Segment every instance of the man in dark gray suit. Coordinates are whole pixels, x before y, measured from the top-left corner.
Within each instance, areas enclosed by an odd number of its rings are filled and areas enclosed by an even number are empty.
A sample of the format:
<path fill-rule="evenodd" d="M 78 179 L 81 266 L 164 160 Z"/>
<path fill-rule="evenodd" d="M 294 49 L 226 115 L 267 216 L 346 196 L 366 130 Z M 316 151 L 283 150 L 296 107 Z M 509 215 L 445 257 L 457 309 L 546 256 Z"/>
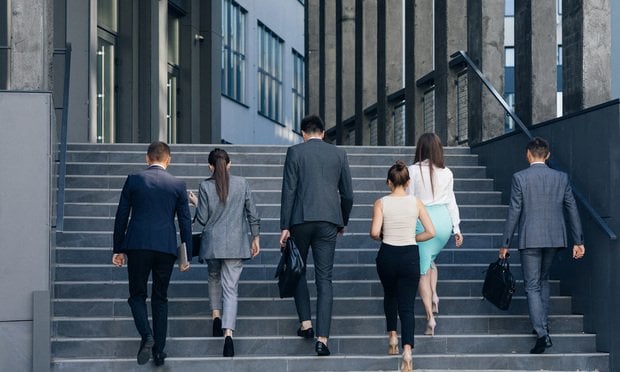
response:
<path fill-rule="evenodd" d="M 345 151 L 323 141 L 324 133 L 324 124 L 320 117 L 312 115 L 304 118 L 300 124 L 304 142 L 290 147 L 287 152 L 284 168 L 281 201 L 281 229 L 280 244 L 283 248 L 290 235 L 295 240 L 305 264 L 310 246 L 312 246 L 317 291 L 316 330 L 317 339 L 315 350 L 319 356 L 330 354 L 327 344 L 330 330 L 333 298 L 332 281 L 336 236 L 343 233 L 348 222 L 353 203 L 352 181 Z M 294 298 L 301 326 L 296 333 L 301 337 L 314 338 L 311 320 L 310 300 L 305 273 L 298 284 Z"/>
<path fill-rule="evenodd" d="M 550 155 L 548 142 L 538 137 L 531 140 L 526 147 L 528 160 L 530 167 L 513 175 L 510 204 L 501 247 L 499 253 L 499 258 L 505 258 L 515 229 L 518 223 L 518 239 L 525 290 L 527 295 L 530 320 L 537 335 L 537 342 L 529 352 L 535 354 L 543 353 L 545 349 L 553 345 L 549 336 L 548 317 L 550 292 L 549 287 L 549 269 L 558 250 L 568 246 L 564 210 L 570 227 L 573 246 L 573 258 L 581 259 L 585 253 L 581 223 L 576 204 L 568 178 L 566 174 L 550 168 L 544 163 Z"/>

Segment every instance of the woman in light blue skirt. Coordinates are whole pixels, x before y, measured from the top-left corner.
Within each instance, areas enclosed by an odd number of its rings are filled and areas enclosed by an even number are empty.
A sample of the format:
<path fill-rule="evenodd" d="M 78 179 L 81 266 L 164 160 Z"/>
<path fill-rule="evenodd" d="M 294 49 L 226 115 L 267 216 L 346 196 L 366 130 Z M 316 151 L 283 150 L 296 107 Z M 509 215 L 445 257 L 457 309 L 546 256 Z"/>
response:
<path fill-rule="evenodd" d="M 417 142 L 414 164 L 408 167 L 412 182 L 408 191 L 423 202 L 430 216 L 435 229 L 435 238 L 419 243 L 421 277 L 419 283 L 419 292 L 425 308 L 427 323 L 425 334 L 433 336 L 436 323 L 434 314 L 438 312 L 439 299 L 437 292 L 438 271 L 434 261 L 453 233 L 457 247 L 462 246 L 463 238 L 459 227 L 460 221 L 459 212 L 453 189 L 453 173 L 444 165 L 443 148 L 439 137 L 433 133 L 424 133 Z M 418 220 L 418 230 L 422 228 Z"/>

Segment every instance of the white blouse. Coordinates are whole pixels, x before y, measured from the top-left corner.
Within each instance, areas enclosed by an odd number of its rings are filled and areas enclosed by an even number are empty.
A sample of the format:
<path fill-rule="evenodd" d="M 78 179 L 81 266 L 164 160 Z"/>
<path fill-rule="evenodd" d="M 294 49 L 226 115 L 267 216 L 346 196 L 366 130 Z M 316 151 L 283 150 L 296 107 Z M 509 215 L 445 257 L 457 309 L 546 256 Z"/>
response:
<path fill-rule="evenodd" d="M 452 223 L 453 233 L 460 233 L 460 216 L 453 189 L 453 175 L 450 169 L 446 167 L 444 169 L 435 167 L 433 171 L 433 176 L 434 194 L 431 185 L 430 178 L 429 161 L 425 160 L 420 163 L 416 163 L 408 167 L 411 180 L 411 184 L 407 191 L 421 200 L 425 206 L 445 204 L 447 206 Z"/>

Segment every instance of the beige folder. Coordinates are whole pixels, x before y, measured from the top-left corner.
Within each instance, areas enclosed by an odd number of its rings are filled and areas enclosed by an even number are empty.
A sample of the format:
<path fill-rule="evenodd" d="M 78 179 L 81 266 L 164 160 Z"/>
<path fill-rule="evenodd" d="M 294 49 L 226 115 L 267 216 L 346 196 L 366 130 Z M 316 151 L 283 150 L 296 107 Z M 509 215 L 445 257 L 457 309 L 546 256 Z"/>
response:
<path fill-rule="evenodd" d="M 186 244 L 184 241 L 178 248 L 178 259 L 179 269 L 180 269 L 188 264 L 188 258 L 187 253 Z"/>

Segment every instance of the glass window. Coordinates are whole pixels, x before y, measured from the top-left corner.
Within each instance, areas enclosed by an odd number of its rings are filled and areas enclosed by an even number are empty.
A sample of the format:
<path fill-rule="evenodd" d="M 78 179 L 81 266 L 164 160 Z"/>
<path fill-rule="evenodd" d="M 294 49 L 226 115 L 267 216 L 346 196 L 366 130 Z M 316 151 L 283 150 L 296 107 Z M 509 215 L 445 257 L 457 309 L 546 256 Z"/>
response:
<path fill-rule="evenodd" d="M 118 5 L 117 0 L 97 0 L 97 18 L 98 26 L 107 30 L 111 32 L 118 32 Z"/>
<path fill-rule="evenodd" d="M 505 0 L 505 16 L 514 16 L 514 0 Z M 560 1 L 562 0 L 558 0 Z"/>
<path fill-rule="evenodd" d="M 235 2 L 231 0 L 223 0 L 222 13 L 222 76 L 221 83 L 222 94 L 242 103 L 245 102 L 245 82 L 246 78 L 245 73 L 246 69 L 245 64 L 245 45 L 246 23 L 246 11 Z"/>
<path fill-rule="evenodd" d="M 515 54 L 514 47 L 505 47 L 505 67 L 514 67 L 515 65 Z"/>
<path fill-rule="evenodd" d="M 180 15 L 171 6 L 168 11 L 167 29 L 168 59 L 167 101 L 167 110 L 166 114 L 167 128 L 167 143 L 177 143 L 178 139 L 179 95 L 178 83 L 180 72 L 179 59 L 180 41 L 180 34 L 179 30 L 180 20 Z"/>
<path fill-rule="evenodd" d="M 299 53 L 293 50 L 293 63 L 292 96 L 292 102 L 293 130 L 300 133 L 300 127 L 301 121 L 305 114 L 305 95 L 305 61 L 303 56 Z"/>
<path fill-rule="evenodd" d="M 279 123 L 282 121 L 282 63 L 283 57 L 282 53 L 283 45 L 283 41 L 274 33 L 265 26 L 259 22 L 258 29 L 259 48 L 258 53 L 259 60 L 258 67 L 258 109 L 259 113 Z"/>
<path fill-rule="evenodd" d="M 8 89 L 9 73 L 9 39 L 10 41 L 9 35 L 8 2 L 7 0 L 0 0 L 0 90 Z"/>
<path fill-rule="evenodd" d="M 117 0 L 97 0 L 97 18 L 98 22 L 97 26 L 97 85 L 96 89 L 97 99 L 97 120 L 96 124 L 97 140 L 98 143 L 115 143 L 116 113 L 116 103 L 115 90 L 116 82 L 115 57 L 117 40 L 118 10 Z"/>

